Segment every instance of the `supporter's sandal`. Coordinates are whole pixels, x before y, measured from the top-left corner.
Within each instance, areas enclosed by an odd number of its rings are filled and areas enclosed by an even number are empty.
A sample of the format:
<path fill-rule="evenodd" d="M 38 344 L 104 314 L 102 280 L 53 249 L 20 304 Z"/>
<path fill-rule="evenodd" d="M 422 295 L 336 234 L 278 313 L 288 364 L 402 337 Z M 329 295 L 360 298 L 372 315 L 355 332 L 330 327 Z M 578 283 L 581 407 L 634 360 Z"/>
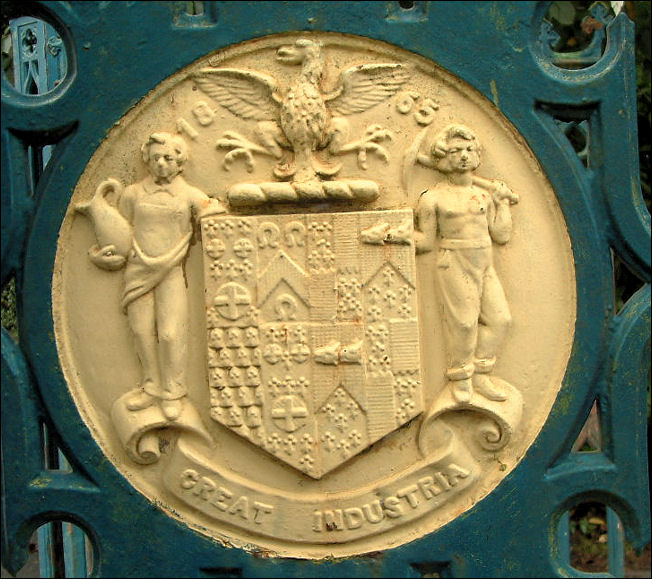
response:
<path fill-rule="evenodd" d="M 477 393 L 492 401 L 503 401 L 507 399 L 507 394 L 504 389 L 498 386 L 493 382 L 491 380 L 489 376 L 485 374 L 481 374 L 475 373 L 473 380 L 473 387 Z"/>
<path fill-rule="evenodd" d="M 126 402 L 126 406 L 128 410 L 134 411 L 138 410 L 142 410 L 149 407 L 153 405 L 156 400 L 156 398 L 143 390 L 139 390 L 132 395 L 127 398 Z"/>
<path fill-rule="evenodd" d="M 451 380 L 449 384 L 451 388 L 453 396 L 456 401 L 460 403 L 464 403 L 469 402 L 473 393 L 472 380 L 471 378 L 466 378 L 459 380 Z"/>
<path fill-rule="evenodd" d="M 177 419 L 180 416 L 182 408 L 182 401 L 179 399 L 172 400 L 161 400 L 161 409 L 164 415 L 167 419 L 172 421 Z"/>

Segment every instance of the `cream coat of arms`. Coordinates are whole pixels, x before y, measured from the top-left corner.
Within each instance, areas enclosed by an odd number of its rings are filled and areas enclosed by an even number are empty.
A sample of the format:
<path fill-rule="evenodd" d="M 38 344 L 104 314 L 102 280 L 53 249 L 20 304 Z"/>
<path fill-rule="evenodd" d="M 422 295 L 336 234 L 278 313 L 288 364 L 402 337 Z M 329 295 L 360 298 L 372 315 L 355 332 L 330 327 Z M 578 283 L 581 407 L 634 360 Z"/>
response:
<path fill-rule="evenodd" d="M 73 398 L 101 450 L 142 494 L 199 532 L 244 549 L 264 548 L 279 556 L 314 558 L 355 555 L 389 548 L 436 530 L 483 498 L 516 466 L 540 431 L 562 382 L 572 343 L 575 296 L 572 251 L 555 196 L 524 140 L 491 104 L 451 74 L 416 55 L 376 41 L 322 32 L 264 37 L 211 54 L 164 81 L 117 124 L 93 156 L 74 193 L 61 232 L 53 283 L 53 306 L 60 359 Z"/>
<path fill-rule="evenodd" d="M 208 360 L 211 395 L 211 417 L 287 463 L 317 479 L 422 412 L 414 247 L 412 243 L 412 213 L 397 211 L 312 214 L 299 216 L 207 217 L 202 222 L 208 320 Z M 384 235 L 373 237 L 373 230 L 382 230 Z"/>

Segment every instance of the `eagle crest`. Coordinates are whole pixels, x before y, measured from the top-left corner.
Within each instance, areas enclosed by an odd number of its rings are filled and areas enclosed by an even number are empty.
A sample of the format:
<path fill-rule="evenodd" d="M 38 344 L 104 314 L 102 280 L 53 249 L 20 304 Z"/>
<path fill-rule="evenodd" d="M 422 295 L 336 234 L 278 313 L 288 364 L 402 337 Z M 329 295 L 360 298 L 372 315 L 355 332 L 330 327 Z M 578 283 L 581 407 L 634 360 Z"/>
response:
<path fill-rule="evenodd" d="M 360 167 L 366 169 L 367 153 L 372 152 L 388 162 L 388 153 L 380 143 L 391 138 L 391 132 L 377 124 L 369 126 L 360 140 L 348 141 L 350 130 L 346 116 L 363 112 L 395 95 L 409 78 L 408 72 L 403 65 L 394 63 L 364 64 L 348 68 L 340 76 L 337 88 L 327 93 L 322 86 L 324 63 L 321 44 L 307 39 L 299 39 L 294 44 L 280 47 L 276 54 L 277 60 L 285 64 L 301 66 L 301 72 L 294 83 L 284 89 L 274 77 L 257 71 L 229 68 L 205 68 L 194 74 L 192 78 L 199 88 L 221 106 L 242 119 L 257 121 L 256 142 L 249 140 L 235 131 L 225 131 L 217 146 L 229 150 L 223 162 L 226 169 L 238 157 L 243 158 L 249 171 L 253 170 L 255 153 L 274 157 L 278 162 L 274 170 L 276 178 L 298 182 L 312 181 L 336 175 L 342 167 L 340 163 L 324 163 L 316 154 L 325 151 L 332 156 L 356 151 Z"/>

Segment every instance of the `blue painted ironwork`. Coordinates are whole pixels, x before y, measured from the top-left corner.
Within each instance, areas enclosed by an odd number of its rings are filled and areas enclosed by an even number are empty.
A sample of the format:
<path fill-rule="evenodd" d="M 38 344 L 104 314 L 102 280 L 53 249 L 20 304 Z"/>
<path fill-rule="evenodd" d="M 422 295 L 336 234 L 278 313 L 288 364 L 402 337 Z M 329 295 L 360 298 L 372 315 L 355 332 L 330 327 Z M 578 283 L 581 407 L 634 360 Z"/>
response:
<path fill-rule="evenodd" d="M 27 16 L 8 21 L 12 42 L 13 84 L 21 94 L 34 95 L 47 93 L 63 81 L 67 72 L 67 60 L 62 40 L 52 27 L 41 19 Z M 82 577 L 86 577 L 86 560 L 85 535 L 80 529 L 70 523 L 53 522 L 44 524 L 37 529 L 37 541 L 39 552 L 39 568 L 41 577 L 55 577 L 59 575 Z M 44 466 L 49 469 L 61 469 L 66 470 L 70 467 L 65 457 L 50 438 L 47 427 L 43 426 Z M 53 146 L 47 145 L 42 147 L 28 146 L 28 161 L 30 165 L 30 175 L 41 175 L 51 157 Z"/>
<path fill-rule="evenodd" d="M 574 51 L 557 51 L 561 39 L 552 22 L 547 18 L 542 21 L 540 31 L 543 48 L 552 62 L 556 65 L 565 68 L 581 68 L 593 65 L 600 59 L 604 50 L 606 41 L 606 27 L 614 16 L 611 10 L 601 2 L 596 2 L 588 9 L 588 14 L 597 24 L 603 26 L 594 31 L 588 45 L 580 50 Z M 575 11 L 571 6 L 570 10 Z"/>
<path fill-rule="evenodd" d="M 254 577 L 393 576 L 416 577 L 431 573 L 455 577 L 582 576 L 570 566 L 558 533 L 560 520 L 574 504 L 593 500 L 605 503 L 620 518 L 628 541 L 639 548 L 650 540 L 649 496 L 645 407 L 650 355 L 650 217 L 641 198 L 638 177 L 633 26 L 623 13 L 609 23 L 604 54 L 590 67 L 572 71 L 556 66 L 540 33 L 549 2 L 417 2 L 407 10 L 397 2 L 204 2 L 204 10 L 188 13 L 185 2 L 65 2 L 3 3 L 3 10 L 25 11 L 50 23 L 63 40 L 69 65 L 64 80 L 46 95 L 24 96 L 2 79 L 2 285 L 14 274 L 17 282 L 20 344 L 2 330 L 2 421 L 3 565 L 15 573 L 25 561 L 30 534 L 43 522 L 63 518 L 81 527 L 92 542 L 95 576 L 239 576 Z M 122 115 L 165 78 L 204 55 L 222 47 L 285 30 L 326 30 L 378 39 L 430 58 L 468 83 L 493 102 L 516 127 L 536 155 L 556 193 L 571 236 L 577 277 L 577 321 L 574 347 L 561 392 L 540 435 L 521 462 L 493 492 L 462 517 L 424 537 L 384 553 L 318 562 L 277 559 L 222 547 L 158 510 L 132 487 L 101 452 L 80 417 L 63 378 L 53 337 L 51 283 L 58 233 L 73 190 L 93 152 Z M 570 450 L 596 397 L 600 402 L 605 450 L 597 453 L 574 453 Z M 51 423 L 71 464 L 71 471 L 46 471 L 38 457 L 40 422 Z M 619 312 L 615 312 L 612 250 L 645 284 Z M 591 163 L 585 166 L 555 120 L 589 122 Z M 35 184 L 25 167 L 27 146 L 57 143 L 53 158 Z"/>
<path fill-rule="evenodd" d="M 47 93 L 59 84 L 65 76 L 67 71 L 67 58 L 62 46 L 62 40 L 53 28 L 45 22 L 37 18 L 29 17 L 20 17 L 10 21 L 10 27 L 12 39 L 13 57 L 14 84 L 21 93 L 34 95 Z"/>

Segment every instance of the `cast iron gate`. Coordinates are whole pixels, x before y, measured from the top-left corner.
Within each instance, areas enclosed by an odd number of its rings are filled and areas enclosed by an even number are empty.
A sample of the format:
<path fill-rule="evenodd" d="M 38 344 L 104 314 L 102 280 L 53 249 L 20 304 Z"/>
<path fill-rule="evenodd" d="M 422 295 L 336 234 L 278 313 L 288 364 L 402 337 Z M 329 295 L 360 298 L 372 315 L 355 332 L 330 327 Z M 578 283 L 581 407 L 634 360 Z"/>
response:
<path fill-rule="evenodd" d="M 3 17 L 33 16 L 48 23 L 62 40 L 68 64 L 52 91 L 17 90 L 2 76 L 2 286 L 14 277 L 18 293 L 19 342 L 2 330 L 2 431 L 3 565 L 14 573 L 25 563 L 29 538 L 43 523 L 68 521 L 87 534 L 92 576 L 451 576 L 580 576 L 568 563 L 568 509 L 587 500 L 605 503 L 611 523 L 621 522 L 628 541 L 640 547 L 650 538 L 646 429 L 650 344 L 650 217 L 639 195 L 632 23 L 622 14 L 609 21 L 608 30 L 580 54 L 557 54 L 546 16 L 550 2 L 38 2 L 26 4 L 3 2 Z M 346 169 L 366 179 L 335 179 L 339 168 L 320 168 L 306 181 L 279 164 L 274 181 L 246 184 L 247 170 L 270 152 L 229 130 L 209 146 L 216 158 L 203 187 L 240 171 L 241 181 L 217 191 L 239 222 L 220 215 L 202 223 L 205 253 L 213 260 L 229 249 L 229 229 L 236 225 L 244 236 L 232 264 L 254 252 L 262 268 L 254 286 L 240 269 L 223 285 L 205 284 L 218 322 L 207 320 L 211 434 L 169 396 L 160 421 L 157 407 L 112 400 L 110 420 L 81 397 L 74 375 L 85 374 L 66 358 L 69 339 L 60 319 L 74 318 L 75 298 L 64 297 L 70 259 L 83 280 L 95 280 L 91 264 L 67 255 L 85 221 L 74 210 L 75 188 L 118 173 L 110 146 L 125 124 L 138 121 L 137 111 L 164 101 L 161 126 L 152 126 L 151 111 L 141 131 L 167 131 L 183 136 L 196 156 L 204 130 L 217 130 L 225 115 L 259 119 L 245 104 L 233 104 L 234 81 L 219 85 L 220 65 L 239 81 L 265 73 L 265 51 L 282 37 L 300 48 L 320 46 L 325 64 L 353 83 L 356 65 L 379 90 L 359 110 L 333 96 L 333 120 L 386 102 L 384 125 L 369 125 Z M 404 204 L 382 200 L 393 188 L 381 167 L 392 166 L 401 120 L 408 146 L 396 170 L 396 189 L 410 195 L 412 179 L 433 179 L 420 147 L 429 129 L 452 123 L 483 127 L 473 107 L 488 109 L 487 117 L 507 120 L 534 156 L 529 170 L 555 193 L 538 207 L 559 207 L 560 260 L 572 265 L 558 277 L 575 281 L 568 291 L 571 309 L 558 340 L 569 340 L 560 380 L 542 424 L 511 458 L 499 453 L 526 431 L 529 401 L 505 382 L 504 398 L 490 392 L 481 404 L 460 390 L 427 406 L 431 342 L 412 340 L 418 324 L 409 287 L 416 288 L 411 220 L 404 221 Z M 462 442 L 451 451 L 454 461 L 432 458 L 433 431 L 422 428 L 414 438 L 421 452 L 417 466 L 404 465 L 406 475 L 389 474 L 370 491 L 349 488 L 359 502 L 325 502 L 317 489 L 356 461 L 370 461 L 386 441 L 408 438 L 420 420 L 444 439 L 451 431 L 438 420 L 441 414 L 461 409 L 491 417 L 499 425 L 498 440 L 484 440 L 507 476 L 497 476 L 479 500 L 463 493 L 488 469 L 475 463 Z M 308 340 L 275 337 L 273 324 L 232 325 L 256 294 L 263 317 L 270 299 L 270 316 L 299 337 L 302 302 L 314 310 L 322 273 L 306 277 L 300 272 L 334 258 L 326 239 L 309 246 L 322 221 L 335 246 L 360 224 L 360 246 L 352 242 L 338 273 L 363 272 L 366 334 L 357 334 L 343 321 L 334 334 L 314 323 Z M 309 496 L 288 492 L 264 495 L 238 475 L 200 464 L 186 436 L 244 448 L 317 491 Z M 303 375 L 270 382 L 266 402 L 242 402 L 258 385 L 251 376 L 304 362 L 311 347 L 313 381 L 325 380 L 324 367 L 341 366 L 343 377 L 319 403 L 299 394 Z M 523 191 L 513 220 L 528 262 L 539 260 L 538 247 L 522 241 L 547 229 L 528 214 L 537 203 Z M 581 454 L 571 449 L 594 403 L 599 406 L 602 451 Z M 614 301 L 614 259 L 620 260 L 645 283 L 619 310 Z M 450 490 L 471 501 L 441 519 L 416 517 L 423 504 Z M 403 292 L 382 294 L 386 304 L 402 299 L 403 313 L 387 317 L 390 336 L 386 344 L 375 322 L 384 321 L 372 298 L 398 278 Z M 354 277 L 332 281 L 340 301 L 333 320 L 357 320 Z M 170 494 L 158 497 L 145 473 L 164 454 L 159 465 L 183 459 L 177 487 L 170 472 L 160 472 Z M 167 113 L 188 79 L 173 75 L 197 61 L 207 68 L 193 69 L 194 107 Z M 221 370 L 234 379 L 240 368 L 249 369 L 238 407 L 222 399 Z M 516 333 L 540 304 L 509 295 Z M 362 431 L 348 429 L 348 441 L 331 439 L 327 419 L 340 427 L 361 414 L 369 422 Z M 430 62 L 458 93 L 426 92 Z M 363 405 L 347 372 L 357 363 L 369 377 Z M 271 343 L 257 363 L 252 328 L 269 331 Z M 497 253 L 497 267 L 509 294 L 515 269 Z M 394 358 L 391 370 L 376 371 L 375 351 L 387 348 Z M 414 535 L 391 535 L 398 518 L 416 520 Z M 384 524 L 380 551 L 359 532 Z M 293 436 L 255 438 L 269 407 L 268 427 Z M 318 195 L 318 208 L 289 221 L 296 200 L 306 206 Z M 353 151 L 330 142 L 310 152 L 333 156 Z M 315 437 L 319 453 L 293 456 L 290 451 Z M 392 257 L 365 275 L 377 246 Z M 619 536 L 612 532 L 612 573 L 619 574 Z M 119 433 L 117 447 L 102 440 L 105 420 Z M 63 470 L 55 453 L 43 459 L 44 444 L 60 449 L 70 466 Z M 54 153 L 41 175 L 38 152 L 51 145 Z M 217 355 L 249 357 L 248 365 L 210 360 Z M 457 102 L 471 98 L 468 118 L 455 117 Z M 264 261 L 276 242 L 286 246 L 264 271 Z M 299 522 L 303 514 L 313 538 L 304 540 Z M 289 205 L 277 213 L 260 208 L 278 201 Z M 382 404 L 393 406 L 397 422 L 388 423 Z M 226 347 L 211 341 L 231 328 Z M 512 187 L 512 169 L 503 167 L 500 177 Z M 206 279 L 222 276 L 206 261 Z M 314 413 L 315 431 L 299 430 Z M 202 176 L 189 165 L 188 180 L 194 184 Z M 493 137 L 485 149 L 508 147 Z M 365 367 L 357 356 L 360 348 L 370 354 Z M 104 331 L 104 317 L 86 322 Z M 299 157 L 299 143 L 282 145 Z M 277 515 L 282 524 L 260 530 Z M 565 234 L 570 240 L 568 256 L 562 256 Z M 335 413 L 346 402 L 350 415 Z M 83 545 L 72 558 L 86 556 Z"/>

